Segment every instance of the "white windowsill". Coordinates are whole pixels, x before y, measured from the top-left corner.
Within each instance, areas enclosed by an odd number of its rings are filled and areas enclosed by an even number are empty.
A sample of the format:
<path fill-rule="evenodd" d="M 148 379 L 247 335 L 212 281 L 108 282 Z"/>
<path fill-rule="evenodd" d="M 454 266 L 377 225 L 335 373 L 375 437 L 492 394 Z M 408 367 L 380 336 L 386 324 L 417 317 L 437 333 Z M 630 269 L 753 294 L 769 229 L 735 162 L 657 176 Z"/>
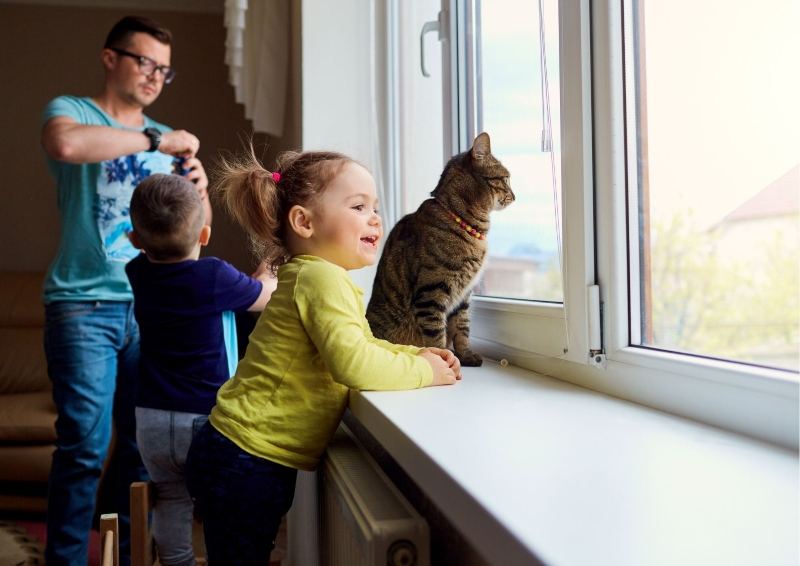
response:
<path fill-rule="evenodd" d="M 485 361 L 483 368 L 465 368 L 463 381 L 454 386 L 403 392 L 353 392 L 349 408 L 453 524 L 491 564 L 531 564 L 534 557 L 544 563 L 560 565 L 796 564 L 798 560 L 798 460 L 797 453 L 516 368 Z"/>

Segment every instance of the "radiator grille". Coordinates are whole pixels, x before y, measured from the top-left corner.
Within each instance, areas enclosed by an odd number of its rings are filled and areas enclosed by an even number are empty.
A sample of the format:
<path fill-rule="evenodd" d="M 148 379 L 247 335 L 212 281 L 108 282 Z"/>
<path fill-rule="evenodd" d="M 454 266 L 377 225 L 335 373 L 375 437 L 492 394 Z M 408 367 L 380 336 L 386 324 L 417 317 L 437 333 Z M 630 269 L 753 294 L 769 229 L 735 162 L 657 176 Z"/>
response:
<path fill-rule="evenodd" d="M 405 499 L 373 460 L 342 426 L 329 446 L 320 477 L 321 563 L 326 566 L 429 566 L 429 535 L 427 523 Z"/>

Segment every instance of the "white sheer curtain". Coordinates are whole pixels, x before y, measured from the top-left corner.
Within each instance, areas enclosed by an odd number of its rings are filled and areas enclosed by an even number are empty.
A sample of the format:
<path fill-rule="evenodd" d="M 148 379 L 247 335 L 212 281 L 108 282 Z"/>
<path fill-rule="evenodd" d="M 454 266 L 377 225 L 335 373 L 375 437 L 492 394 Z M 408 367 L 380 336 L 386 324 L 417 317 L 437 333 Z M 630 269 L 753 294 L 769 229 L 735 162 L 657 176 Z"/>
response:
<path fill-rule="evenodd" d="M 234 87 L 236 101 L 244 105 L 246 118 L 252 121 L 255 131 L 279 136 L 283 134 L 288 76 L 289 44 L 290 35 L 289 0 L 225 0 L 225 26 L 227 30 L 225 63 L 229 66 L 229 81 Z"/>

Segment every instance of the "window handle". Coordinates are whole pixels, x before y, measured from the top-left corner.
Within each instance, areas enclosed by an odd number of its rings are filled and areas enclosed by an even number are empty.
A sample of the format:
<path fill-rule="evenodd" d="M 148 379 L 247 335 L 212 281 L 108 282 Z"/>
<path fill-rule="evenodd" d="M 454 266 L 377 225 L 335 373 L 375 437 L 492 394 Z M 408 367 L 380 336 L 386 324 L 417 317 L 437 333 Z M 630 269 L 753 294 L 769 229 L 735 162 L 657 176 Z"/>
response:
<path fill-rule="evenodd" d="M 421 30 L 420 37 L 420 62 L 422 75 L 425 77 L 431 77 L 426 68 L 425 43 L 425 35 L 430 32 L 437 31 L 438 33 L 438 38 L 441 42 L 443 38 L 444 27 L 442 23 L 444 12 L 440 10 L 437 20 L 425 22 Z"/>

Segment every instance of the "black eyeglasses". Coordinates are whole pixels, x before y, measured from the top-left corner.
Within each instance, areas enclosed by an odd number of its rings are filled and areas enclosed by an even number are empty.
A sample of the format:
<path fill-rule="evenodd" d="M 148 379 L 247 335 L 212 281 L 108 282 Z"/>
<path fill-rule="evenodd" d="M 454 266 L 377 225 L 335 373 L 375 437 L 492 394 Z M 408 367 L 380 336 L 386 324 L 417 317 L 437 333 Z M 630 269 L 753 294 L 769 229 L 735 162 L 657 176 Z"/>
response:
<path fill-rule="evenodd" d="M 168 66 L 159 65 L 153 60 L 145 56 L 135 54 L 122 49 L 112 47 L 111 50 L 121 55 L 130 57 L 137 60 L 139 71 L 148 76 L 157 71 L 163 75 L 165 84 L 170 84 L 174 79 L 176 75 L 176 70 Z"/>

